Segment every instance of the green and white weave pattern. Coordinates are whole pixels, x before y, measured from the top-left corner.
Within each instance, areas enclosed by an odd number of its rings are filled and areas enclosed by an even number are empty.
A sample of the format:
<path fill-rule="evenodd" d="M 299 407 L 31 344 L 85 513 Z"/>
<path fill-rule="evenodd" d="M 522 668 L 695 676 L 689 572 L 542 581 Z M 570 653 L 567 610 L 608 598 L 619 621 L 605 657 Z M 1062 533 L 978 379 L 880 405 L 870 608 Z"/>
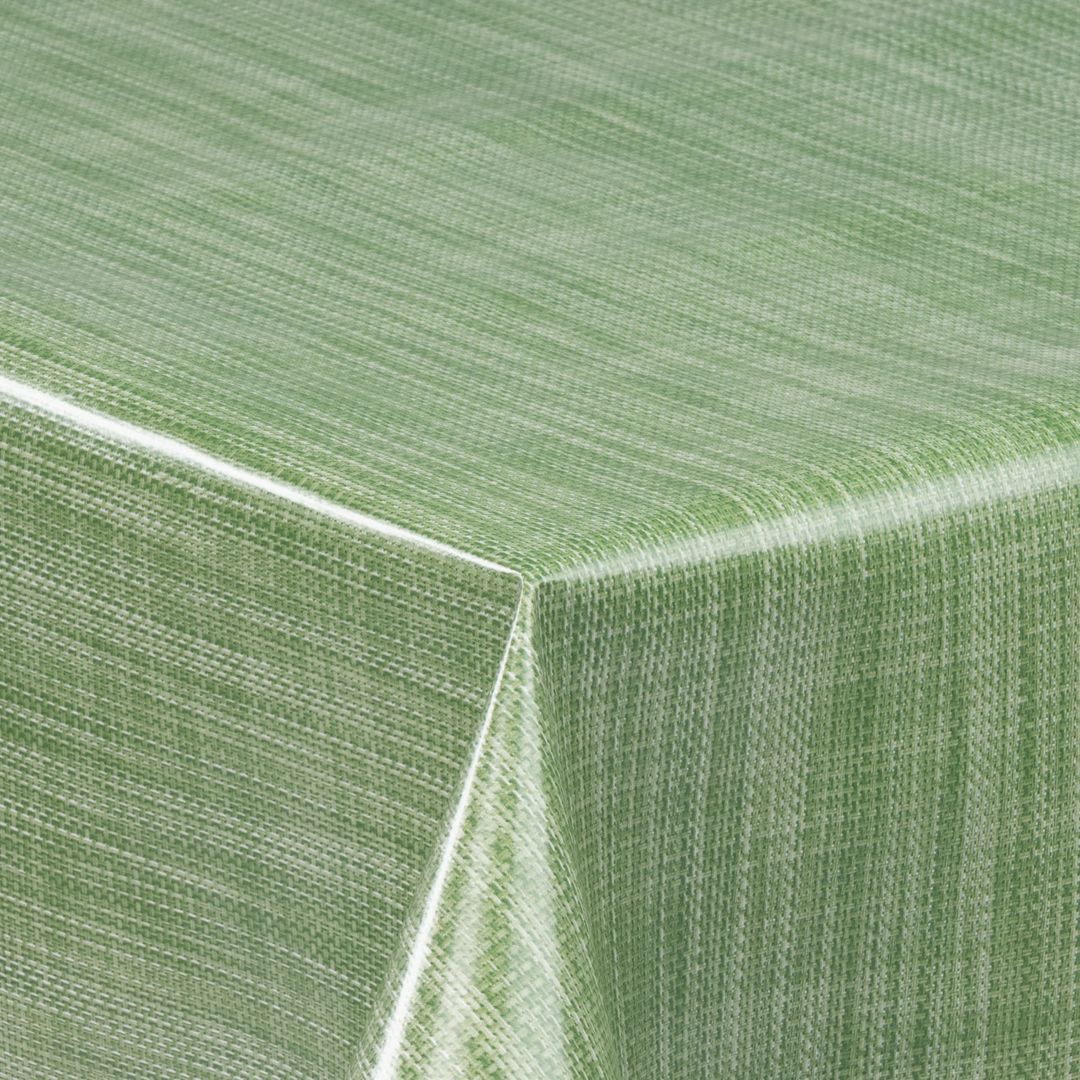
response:
<path fill-rule="evenodd" d="M 1062 1080 L 1080 1076 L 1080 6 L 1065 0 L 671 0 L 302 0 L 0 0 L 0 1080 Z"/>

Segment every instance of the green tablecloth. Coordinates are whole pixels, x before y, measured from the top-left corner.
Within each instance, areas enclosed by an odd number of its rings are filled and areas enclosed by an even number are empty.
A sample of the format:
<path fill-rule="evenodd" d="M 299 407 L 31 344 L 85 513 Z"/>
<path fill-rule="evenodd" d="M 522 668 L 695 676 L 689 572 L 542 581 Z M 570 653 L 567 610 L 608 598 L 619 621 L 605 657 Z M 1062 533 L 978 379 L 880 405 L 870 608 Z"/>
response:
<path fill-rule="evenodd" d="M 0 1075 L 6 1080 L 339 1080 L 402 1077 L 537 1080 L 1080 1077 L 1080 8 L 1071 0 L 614 1 L 0 0 Z"/>

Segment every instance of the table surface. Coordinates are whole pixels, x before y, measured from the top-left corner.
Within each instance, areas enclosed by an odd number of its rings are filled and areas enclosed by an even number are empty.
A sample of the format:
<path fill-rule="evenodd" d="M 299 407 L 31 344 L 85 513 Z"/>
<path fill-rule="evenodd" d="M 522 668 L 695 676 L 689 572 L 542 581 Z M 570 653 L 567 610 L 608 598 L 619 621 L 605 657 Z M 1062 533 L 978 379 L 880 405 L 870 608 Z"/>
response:
<path fill-rule="evenodd" d="M 196 3 L 6 4 L 0 36 L 0 140 L 5 148 L 0 206 L 0 373 L 537 577 L 659 543 L 837 503 L 1068 444 L 1080 437 L 1080 135 L 1080 10 L 1068 3 L 792 3 L 558 4 L 264 3 L 242 18 L 234 5 Z"/>

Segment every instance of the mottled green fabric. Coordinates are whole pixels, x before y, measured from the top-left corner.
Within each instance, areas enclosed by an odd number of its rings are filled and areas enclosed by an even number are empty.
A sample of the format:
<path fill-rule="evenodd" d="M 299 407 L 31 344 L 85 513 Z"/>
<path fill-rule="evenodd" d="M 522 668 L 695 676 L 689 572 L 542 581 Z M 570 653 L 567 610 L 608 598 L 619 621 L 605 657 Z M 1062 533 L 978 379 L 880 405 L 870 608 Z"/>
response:
<path fill-rule="evenodd" d="M 498 3 L 493 0 L 0 1 L 0 1076 L 5 1080 L 440 1080 L 1005 1080 L 1080 1076 L 1080 6 L 1060 0 Z"/>
<path fill-rule="evenodd" d="M 4 407 L 0 466 L 0 553 L 4 598 L 4 641 L 0 659 L 2 831 L 0 1029 L 2 1077 L 346 1076 L 355 1055 L 358 1024 L 372 1006 L 438 843 L 496 674 L 519 591 L 514 579 L 386 541 L 163 460 L 102 443 L 27 412 Z"/>

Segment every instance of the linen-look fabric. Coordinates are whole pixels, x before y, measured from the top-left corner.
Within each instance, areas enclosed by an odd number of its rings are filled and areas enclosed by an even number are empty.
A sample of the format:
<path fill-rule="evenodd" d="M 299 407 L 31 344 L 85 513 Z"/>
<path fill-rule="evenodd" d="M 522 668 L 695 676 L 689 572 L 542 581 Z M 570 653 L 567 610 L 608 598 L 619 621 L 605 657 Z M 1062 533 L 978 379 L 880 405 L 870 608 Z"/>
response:
<path fill-rule="evenodd" d="M 731 2 L 383 0 L 0 0 L 0 1077 L 4 1080 L 910 1080 L 1080 1078 L 1080 6 L 1063 0 Z"/>

